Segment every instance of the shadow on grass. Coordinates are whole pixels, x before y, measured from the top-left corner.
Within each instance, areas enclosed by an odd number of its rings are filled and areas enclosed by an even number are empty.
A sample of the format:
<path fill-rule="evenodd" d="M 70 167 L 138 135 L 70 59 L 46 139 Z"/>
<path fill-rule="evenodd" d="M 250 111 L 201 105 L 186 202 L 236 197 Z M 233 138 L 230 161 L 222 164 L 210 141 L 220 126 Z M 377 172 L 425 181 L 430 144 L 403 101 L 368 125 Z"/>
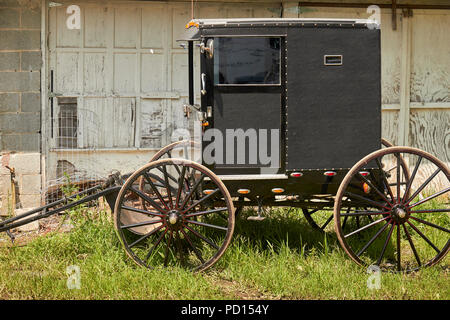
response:
<path fill-rule="evenodd" d="M 246 219 L 250 216 L 256 215 L 252 208 L 245 208 L 241 214 L 236 218 L 236 222 L 234 234 L 234 241 L 244 241 L 250 245 L 264 251 L 268 250 L 278 252 L 282 247 L 287 245 L 290 249 L 300 252 L 303 248 L 305 255 L 314 248 L 320 252 L 329 252 L 331 248 L 339 248 L 339 243 L 334 231 L 322 232 L 316 229 L 312 228 L 304 217 L 301 209 L 291 208 L 273 208 L 264 216 L 267 218 L 262 221 L 250 221 Z"/>
<path fill-rule="evenodd" d="M 234 237 L 235 241 L 244 241 L 250 245 L 262 251 L 271 251 L 278 253 L 285 246 L 294 251 L 306 256 L 312 252 L 317 252 L 323 254 L 328 254 L 332 251 L 337 250 L 343 250 L 334 231 L 334 227 L 333 222 L 326 228 L 327 232 L 322 232 L 316 229 L 312 228 L 304 217 L 301 209 L 291 208 L 272 208 L 267 215 L 265 220 L 261 221 L 248 221 L 247 217 L 256 214 L 251 207 L 241 213 L 236 219 L 236 223 Z M 388 231 L 388 227 L 369 247 L 365 252 L 363 260 L 368 264 L 375 263 L 379 257 L 385 242 Z M 368 243 L 371 237 L 377 232 L 378 228 L 373 227 L 349 239 L 353 250 L 358 250 Z M 391 264 L 395 262 L 395 249 L 393 240 L 391 238 L 384 254 L 385 261 Z M 352 227 L 351 230 L 355 230 L 354 222 L 349 222 L 347 227 Z M 331 212 L 324 215 L 328 217 Z"/>

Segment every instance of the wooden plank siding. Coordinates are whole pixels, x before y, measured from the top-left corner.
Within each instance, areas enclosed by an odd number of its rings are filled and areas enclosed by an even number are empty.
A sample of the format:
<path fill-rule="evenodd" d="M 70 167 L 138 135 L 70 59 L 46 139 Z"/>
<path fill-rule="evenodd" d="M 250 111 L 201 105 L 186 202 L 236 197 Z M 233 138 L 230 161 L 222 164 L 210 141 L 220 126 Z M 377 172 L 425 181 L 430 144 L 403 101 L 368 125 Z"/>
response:
<path fill-rule="evenodd" d="M 85 120 L 79 127 L 77 155 L 84 149 L 96 148 L 98 156 L 90 155 L 97 160 L 117 150 L 113 158 L 128 157 L 120 150 L 126 150 L 130 153 L 143 152 L 150 154 L 171 141 L 171 135 L 174 130 L 192 126 L 192 120 L 183 117 L 182 105 L 187 102 L 187 53 L 176 40 L 183 37 L 185 23 L 192 17 L 190 3 L 127 1 L 116 2 L 112 1 L 74 1 L 81 7 L 82 21 L 81 30 L 68 30 L 65 26 L 67 4 L 49 9 L 49 70 L 55 70 L 55 91 L 61 95 L 78 98 L 79 119 Z M 390 9 L 381 9 L 382 85 L 382 136 L 397 145 L 411 145 L 428 151 L 450 164 L 450 22 L 450 10 L 413 10 L 413 17 L 403 17 L 401 10 L 397 10 L 397 30 L 392 29 L 392 13 Z M 196 2 L 195 18 L 268 17 L 342 18 L 367 18 L 371 15 L 363 8 L 299 7 L 296 3 L 285 3 L 282 8 L 279 2 L 267 3 L 208 3 Z M 111 170 L 111 162 L 105 160 L 101 167 L 102 173 Z M 200 79 L 198 54 L 196 54 L 195 67 L 196 79 Z M 46 155 L 51 157 L 51 150 L 56 147 L 55 140 L 51 140 Z M 134 157 L 135 164 L 128 166 L 135 168 L 142 164 L 141 157 Z M 195 92 L 199 92 L 199 81 L 195 81 Z M 50 125 L 50 115 L 44 119 Z"/>

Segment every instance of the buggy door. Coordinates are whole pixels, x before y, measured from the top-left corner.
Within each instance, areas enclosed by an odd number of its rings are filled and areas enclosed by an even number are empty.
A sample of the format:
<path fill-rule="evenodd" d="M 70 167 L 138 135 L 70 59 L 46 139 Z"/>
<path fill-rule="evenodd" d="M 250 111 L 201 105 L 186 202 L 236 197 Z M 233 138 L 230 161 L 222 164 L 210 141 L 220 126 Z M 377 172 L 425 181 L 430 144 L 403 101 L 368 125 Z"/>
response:
<path fill-rule="evenodd" d="M 205 43 L 209 51 L 202 56 L 201 78 L 203 91 L 202 96 L 202 109 L 210 113 L 208 129 L 215 129 L 214 134 L 206 134 L 204 140 L 214 137 L 204 143 L 204 163 L 213 167 L 216 172 L 228 173 L 232 169 L 232 173 L 261 173 L 261 168 L 269 169 L 276 174 L 280 169 L 281 150 L 282 96 L 281 37 L 241 36 L 225 36 L 206 39 Z M 212 157 L 208 158 L 208 152 L 213 150 Z"/>

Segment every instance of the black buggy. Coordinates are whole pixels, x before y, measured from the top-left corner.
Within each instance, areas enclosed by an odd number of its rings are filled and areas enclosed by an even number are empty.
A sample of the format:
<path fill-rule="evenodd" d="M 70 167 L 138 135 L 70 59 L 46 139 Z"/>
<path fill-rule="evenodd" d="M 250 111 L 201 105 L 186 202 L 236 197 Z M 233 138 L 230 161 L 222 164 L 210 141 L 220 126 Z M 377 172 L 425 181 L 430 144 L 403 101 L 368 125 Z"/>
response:
<path fill-rule="evenodd" d="M 245 207 L 256 207 L 258 215 L 248 219 L 259 220 L 264 218 L 264 208 L 276 206 L 300 208 L 311 226 L 322 231 L 334 225 L 335 232 L 346 253 L 359 265 L 376 265 L 384 269 L 411 270 L 433 265 L 443 259 L 449 250 L 450 172 L 447 165 L 428 153 L 411 147 L 396 147 L 381 138 L 380 31 L 377 24 L 367 20 L 295 19 L 219 19 L 215 20 L 193 20 L 187 26 L 190 36 L 180 43 L 188 47 L 189 85 L 189 103 L 184 106 L 186 116 L 200 118 L 203 139 L 198 142 L 187 140 L 175 142 L 162 149 L 144 166 L 130 175 L 113 174 L 102 184 L 13 218 L 0 222 L 0 231 L 7 231 L 12 238 L 11 230 L 17 226 L 61 212 L 104 195 L 113 211 L 116 231 L 128 255 L 140 265 L 150 267 L 180 264 L 196 270 L 204 270 L 212 266 L 224 253 L 231 241 L 235 224 L 235 216 Z M 200 76 L 194 73 L 195 54 L 200 56 Z M 201 101 L 195 101 L 196 94 L 200 93 Z"/>

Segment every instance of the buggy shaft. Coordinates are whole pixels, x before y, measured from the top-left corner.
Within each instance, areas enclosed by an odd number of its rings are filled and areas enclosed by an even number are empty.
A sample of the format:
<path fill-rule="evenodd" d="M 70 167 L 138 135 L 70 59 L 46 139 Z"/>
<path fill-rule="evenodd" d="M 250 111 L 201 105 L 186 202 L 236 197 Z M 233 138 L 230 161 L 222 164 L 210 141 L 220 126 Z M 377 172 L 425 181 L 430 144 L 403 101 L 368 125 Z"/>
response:
<path fill-rule="evenodd" d="M 62 203 L 68 199 L 73 198 L 79 195 L 85 194 L 89 192 L 100 188 L 102 186 L 97 186 L 86 190 L 68 198 L 59 200 L 50 204 L 38 208 L 30 211 L 18 216 L 11 218 L 0 223 L 0 232 L 4 232 L 23 225 L 45 218 L 76 206 L 90 201 L 95 200 L 103 196 L 107 196 L 117 192 L 120 190 L 121 186 L 114 186 L 103 190 L 94 194 L 89 195 L 84 198 L 65 205 L 61 207 L 48 211 L 47 209 L 55 206 Z M 42 212 L 40 214 L 26 219 L 23 218 L 31 215 L 38 212 Z M 16 222 L 16 221 L 22 219 L 24 220 Z"/>

